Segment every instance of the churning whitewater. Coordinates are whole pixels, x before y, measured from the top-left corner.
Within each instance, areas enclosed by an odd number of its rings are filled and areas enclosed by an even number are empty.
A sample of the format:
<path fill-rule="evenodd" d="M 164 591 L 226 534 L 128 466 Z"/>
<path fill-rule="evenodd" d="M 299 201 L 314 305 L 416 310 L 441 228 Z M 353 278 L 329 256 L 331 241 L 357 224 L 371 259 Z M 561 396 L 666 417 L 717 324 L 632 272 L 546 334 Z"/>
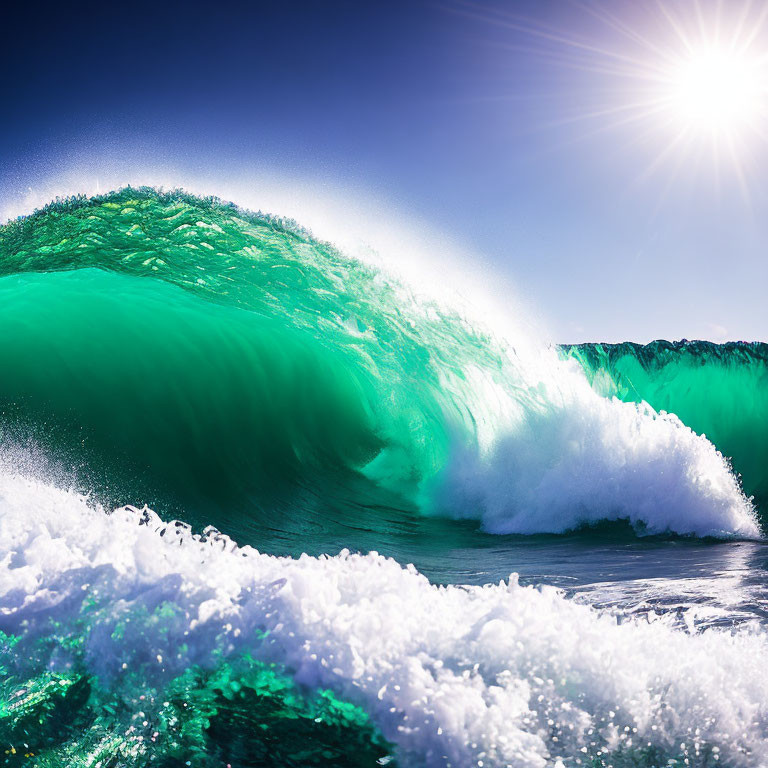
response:
<path fill-rule="evenodd" d="M 0 488 L 0 554 L 3 564 L 1 629 L 16 640 L 6 668 L 14 680 L 38 679 L 60 669 L 58 683 L 72 685 L 71 676 L 94 676 L 116 699 L 120 694 L 142 710 L 115 717 L 121 732 L 115 753 L 144 759 L 155 749 L 172 752 L 184 739 L 183 718 L 164 700 L 163 687 L 192 668 L 211 669 L 236 656 L 289 673 L 295 685 L 328 691 L 366 714 L 402 764 L 427 766 L 593 764 L 605 755 L 612 765 L 679 763 L 756 765 L 768 760 L 768 670 L 757 662 L 768 651 L 765 636 L 712 631 L 694 637 L 658 624 L 624 622 L 564 599 L 554 588 L 519 587 L 515 579 L 482 588 L 432 586 L 418 571 L 374 554 L 297 559 L 273 557 L 236 544 L 214 530 L 195 538 L 185 525 L 163 524 L 152 511 L 124 508 L 107 515 L 81 497 L 3 472 Z M 89 706 L 121 709 L 107 699 Z"/>
<path fill-rule="evenodd" d="M 744 621 L 721 610 L 726 619 L 702 631 L 681 599 L 671 608 L 653 604 L 655 584 L 629 610 L 591 607 L 551 586 L 524 586 L 514 574 L 522 534 L 545 549 L 545 567 L 562 568 L 559 534 L 576 531 L 585 552 L 595 536 L 620 537 L 620 551 L 665 545 L 696 554 L 714 546 L 758 546 L 765 476 L 749 445 L 764 449 L 765 402 L 743 383 L 766 380 L 765 345 L 650 350 L 544 346 L 505 329 L 490 330 L 457 312 L 421 298 L 380 270 L 352 259 L 293 224 L 213 199 L 143 188 L 60 201 L 0 228 L 0 743 L 7 764 L 102 766 L 515 766 L 756 766 L 768 764 L 768 677 L 763 602 L 744 576 Z M 691 386 L 668 387 L 668 365 L 718 383 L 719 403 L 742 402 L 743 430 L 728 433 L 717 409 L 696 400 Z M 501 582 L 469 586 L 466 573 L 491 556 L 506 568 Z M 407 563 L 431 559 L 445 562 L 441 585 Z"/>

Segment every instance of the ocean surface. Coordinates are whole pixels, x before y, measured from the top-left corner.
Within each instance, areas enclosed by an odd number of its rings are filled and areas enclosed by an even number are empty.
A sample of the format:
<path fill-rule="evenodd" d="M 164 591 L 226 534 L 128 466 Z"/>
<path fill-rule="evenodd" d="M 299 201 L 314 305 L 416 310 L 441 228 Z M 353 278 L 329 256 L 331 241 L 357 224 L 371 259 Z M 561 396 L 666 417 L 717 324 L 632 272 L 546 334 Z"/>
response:
<path fill-rule="evenodd" d="M 542 768 L 546 766 L 768 766 L 768 551 L 762 533 L 768 506 L 768 344 L 694 341 L 557 346 L 511 329 L 491 327 L 316 239 L 293 223 L 212 199 L 142 188 L 63 200 L 0 228 L 0 764 L 47 766 L 425 766 Z"/>

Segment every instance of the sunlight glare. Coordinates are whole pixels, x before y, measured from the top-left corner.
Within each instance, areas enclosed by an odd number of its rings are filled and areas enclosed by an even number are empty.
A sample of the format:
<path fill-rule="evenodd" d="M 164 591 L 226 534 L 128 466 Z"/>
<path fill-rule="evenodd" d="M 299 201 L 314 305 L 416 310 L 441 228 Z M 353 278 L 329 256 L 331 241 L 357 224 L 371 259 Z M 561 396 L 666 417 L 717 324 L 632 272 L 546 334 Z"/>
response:
<path fill-rule="evenodd" d="M 738 131 L 753 124 L 764 109 L 765 90 L 759 76 L 759 68 L 745 56 L 736 52 L 711 46 L 707 46 L 690 52 L 689 56 L 678 64 L 672 75 L 669 98 L 670 106 L 683 127 L 693 131 L 715 134 Z"/>

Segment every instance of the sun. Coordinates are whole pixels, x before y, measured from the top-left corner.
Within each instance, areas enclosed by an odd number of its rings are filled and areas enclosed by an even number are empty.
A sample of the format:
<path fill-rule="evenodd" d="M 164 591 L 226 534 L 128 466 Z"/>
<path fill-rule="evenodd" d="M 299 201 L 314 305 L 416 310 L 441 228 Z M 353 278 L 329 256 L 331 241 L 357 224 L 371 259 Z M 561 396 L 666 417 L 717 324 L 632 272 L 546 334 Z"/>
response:
<path fill-rule="evenodd" d="M 618 130 L 629 142 L 628 146 L 643 146 L 649 153 L 639 181 L 667 168 L 670 183 L 678 178 L 706 182 L 707 177 L 724 188 L 735 181 L 748 202 L 751 182 L 768 154 L 768 3 L 756 4 L 748 0 L 687 0 L 683 4 L 658 0 L 654 5 L 642 6 L 633 14 L 619 16 L 612 8 L 599 3 L 590 12 L 609 31 L 598 44 L 577 44 L 576 49 L 582 64 L 595 81 L 612 83 L 612 87 L 594 91 L 610 94 L 608 99 L 584 112 L 596 131 Z M 573 47 L 566 36 L 559 40 Z"/>
<path fill-rule="evenodd" d="M 683 130 L 717 139 L 725 135 L 737 137 L 746 131 L 759 130 L 766 111 L 766 93 L 765 70 L 759 58 L 752 56 L 747 52 L 735 51 L 728 47 L 702 45 L 691 50 L 671 67 L 667 91 L 661 94 L 672 119 Z"/>
<path fill-rule="evenodd" d="M 571 131 L 570 142 L 610 136 L 620 140 L 622 151 L 631 151 L 640 159 L 638 183 L 666 169 L 669 176 L 666 190 L 677 178 L 730 188 L 735 181 L 747 201 L 752 180 L 759 176 L 761 187 L 768 155 L 768 3 L 764 0 L 655 0 L 646 3 L 609 0 L 573 0 L 567 28 L 540 21 L 533 22 L 503 8 L 487 6 L 480 0 L 455 0 L 461 13 L 508 29 L 517 41 L 509 46 L 557 65 L 563 81 L 553 86 L 551 102 L 562 105 L 562 112 L 549 123 L 555 127 L 568 126 Z"/>

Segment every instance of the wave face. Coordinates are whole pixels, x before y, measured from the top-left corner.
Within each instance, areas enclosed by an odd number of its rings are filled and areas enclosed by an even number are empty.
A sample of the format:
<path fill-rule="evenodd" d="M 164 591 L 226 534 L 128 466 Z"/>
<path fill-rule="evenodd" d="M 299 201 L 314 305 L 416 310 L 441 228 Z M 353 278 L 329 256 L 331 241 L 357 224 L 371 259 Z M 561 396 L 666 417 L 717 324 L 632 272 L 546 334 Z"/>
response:
<path fill-rule="evenodd" d="M 128 189 L 100 197 L 65 200 L 0 229 L 0 403 L 4 443 L 41 445 L 44 453 L 81 468 L 82 482 L 105 503 L 145 502 L 200 525 L 213 522 L 248 539 L 248 527 L 306 532 L 319 522 L 344 515 L 343 532 L 373 525 L 374 509 L 386 507 L 417 515 L 476 519 L 492 533 L 560 532 L 604 520 L 627 520 L 642 532 L 754 537 L 760 534 L 754 512 L 720 451 L 671 414 L 597 395 L 581 372 L 525 337 L 498 339 L 458 314 L 416 298 L 398 282 L 316 240 L 292 224 L 214 200 L 144 189 Z"/>
<path fill-rule="evenodd" d="M 615 344 L 586 344 L 562 347 L 563 355 L 576 360 L 581 364 L 594 390 L 603 397 L 615 397 L 627 402 L 648 402 L 654 409 L 676 414 L 687 426 L 711 440 L 723 454 L 731 459 L 734 468 L 741 476 L 745 493 L 754 496 L 760 509 L 768 508 L 768 344 L 753 342 L 718 344 L 704 341 L 678 342 L 655 341 L 645 346 L 631 343 Z"/>
<path fill-rule="evenodd" d="M 658 621 L 623 620 L 566 599 L 554 588 L 521 587 L 515 578 L 485 587 L 436 587 L 414 569 L 375 554 L 291 559 L 261 554 L 210 529 L 197 538 L 183 524 L 164 524 L 152 511 L 121 508 L 108 515 L 81 496 L 19 476 L 7 465 L 0 469 L 0 569 L 0 734 L 12 764 L 63 765 L 294 765 L 513 766 L 519 768 L 554 766 L 759 766 L 768 762 L 768 678 L 766 634 L 716 630 L 691 635 Z"/>

